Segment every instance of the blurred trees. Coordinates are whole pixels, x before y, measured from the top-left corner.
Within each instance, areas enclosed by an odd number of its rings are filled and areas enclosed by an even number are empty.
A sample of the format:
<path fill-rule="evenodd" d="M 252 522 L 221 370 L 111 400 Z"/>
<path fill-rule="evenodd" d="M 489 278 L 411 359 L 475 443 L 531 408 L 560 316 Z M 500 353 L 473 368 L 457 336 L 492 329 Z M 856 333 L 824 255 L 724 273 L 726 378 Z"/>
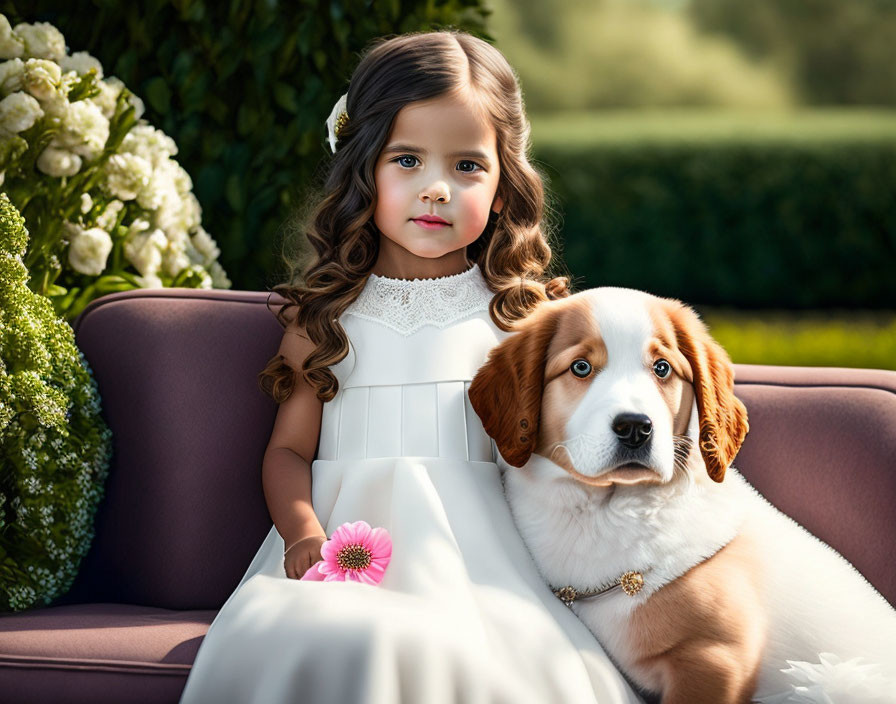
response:
<path fill-rule="evenodd" d="M 697 106 L 782 107 L 793 103 L 788 83 L 770 62 L 749 58 L 733 40 L 720 34 L 701 33 L 680 7 L 649 0 L 554 0 L 549 4 L 536 0 L 491 0 L 495 11 L 488 24 L 497 44 L 521 76 L 527 107 L 530 112 L 626 107 Z"/>
<path fill-rule="evenodd" d="M 686 106 L 781 107 L 796 104 L 843 104 L 896 105 L 896 0 L 621 0 L 551 0 L 492 0 L 491 31 L 501 49 L 521 75 L 528 109 L 533 112 L 620 107 Z"/>
<path fill-rule="evenodd" d="M 807 104 L 841 104 L 896 105 L 896 0 L 730 0 L 690 0 L 688 12 L 701 29 L 729 36 L 754 59 L 772 62 L 787 74 L 801 101 Z"/>

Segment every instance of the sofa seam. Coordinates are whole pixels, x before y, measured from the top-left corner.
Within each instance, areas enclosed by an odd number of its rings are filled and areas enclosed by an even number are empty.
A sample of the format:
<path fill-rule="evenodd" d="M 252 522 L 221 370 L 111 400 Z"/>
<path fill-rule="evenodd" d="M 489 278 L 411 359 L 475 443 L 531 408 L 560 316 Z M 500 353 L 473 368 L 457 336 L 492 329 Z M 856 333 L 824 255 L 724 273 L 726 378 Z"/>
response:
<path fill-rule="evenodd" d="M 896 395 L 896 389 L 889 387 L 865 384 L 831 383 L 810 383 L 802 384 L 791 382 L 751 381 L 735 381 L 735 387 L 740 386 L 764 386 L 799 389 L 805 388 L 828 389 L 845 389 L 868 390 L 877 390 L 886 392 Z"/>
<path fill-rule="evenodd" d="M 44 657 L 4 655 L 0 658 L 0 668 L 35 670 L 42 669 L 69 670 L 89 672 L 116 672 L 124 674 L 142 674 L 181 675 L 189 672 L 193 665 L 185 664 L 168 664 L 127 661 L 76 659 L 57 659 Z"/>

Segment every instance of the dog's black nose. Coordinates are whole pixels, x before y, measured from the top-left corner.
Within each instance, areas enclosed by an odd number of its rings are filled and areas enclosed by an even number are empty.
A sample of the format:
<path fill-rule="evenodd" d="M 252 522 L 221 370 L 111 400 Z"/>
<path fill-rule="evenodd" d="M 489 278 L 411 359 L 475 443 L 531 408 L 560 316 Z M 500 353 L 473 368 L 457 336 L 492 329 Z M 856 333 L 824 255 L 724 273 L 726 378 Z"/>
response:
<path fill-rule="evenodd" d="M 642 446 L 650 436 L 652 431 L 652 423 L 647 415 L 636 413 L 622 413 L 615 418 L 612 424 L 612 429 L 624 446 L 631 448 L 637 448 Z"/>

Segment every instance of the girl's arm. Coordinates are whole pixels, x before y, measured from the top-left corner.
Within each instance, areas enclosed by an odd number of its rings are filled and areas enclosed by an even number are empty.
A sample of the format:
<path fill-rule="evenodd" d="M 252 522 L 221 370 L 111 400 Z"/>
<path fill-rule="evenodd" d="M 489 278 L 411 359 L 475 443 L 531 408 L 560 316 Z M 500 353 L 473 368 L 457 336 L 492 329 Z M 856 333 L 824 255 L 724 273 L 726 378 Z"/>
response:
<path fill-rule="evenodd" d="M 313 510 L 311 502 L 311 466 L 317 447 L 320 432 L 322 405 L 314 390 L 301 376 L 302 363 L 315 346 L 293 320 L 285 330 L 279 352 L 296 372 L 293 391 L 287 400 L 280 404 L 272 433 L 263 460 L 263 487 L 268 510 L 287 551 L 284 562 L 287 577 L 299 579 L 311 565 L 320 559 L 320 546 L 327 538 Z"/>

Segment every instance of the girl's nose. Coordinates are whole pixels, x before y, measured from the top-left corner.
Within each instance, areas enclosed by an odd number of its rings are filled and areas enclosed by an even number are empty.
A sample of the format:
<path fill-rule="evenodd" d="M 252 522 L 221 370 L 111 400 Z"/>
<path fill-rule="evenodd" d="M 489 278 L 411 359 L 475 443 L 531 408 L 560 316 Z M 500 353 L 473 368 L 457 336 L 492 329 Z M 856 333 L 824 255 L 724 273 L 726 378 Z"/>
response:
<path fill-rule="evenodd" d="M 420 192 L 420 197 L 424 202 L 428 201 L 435 201 L 445 203 L 449 202 L 450 198 L 447 188 L 442 184 L 434 184 L 434 185 Z"/>

